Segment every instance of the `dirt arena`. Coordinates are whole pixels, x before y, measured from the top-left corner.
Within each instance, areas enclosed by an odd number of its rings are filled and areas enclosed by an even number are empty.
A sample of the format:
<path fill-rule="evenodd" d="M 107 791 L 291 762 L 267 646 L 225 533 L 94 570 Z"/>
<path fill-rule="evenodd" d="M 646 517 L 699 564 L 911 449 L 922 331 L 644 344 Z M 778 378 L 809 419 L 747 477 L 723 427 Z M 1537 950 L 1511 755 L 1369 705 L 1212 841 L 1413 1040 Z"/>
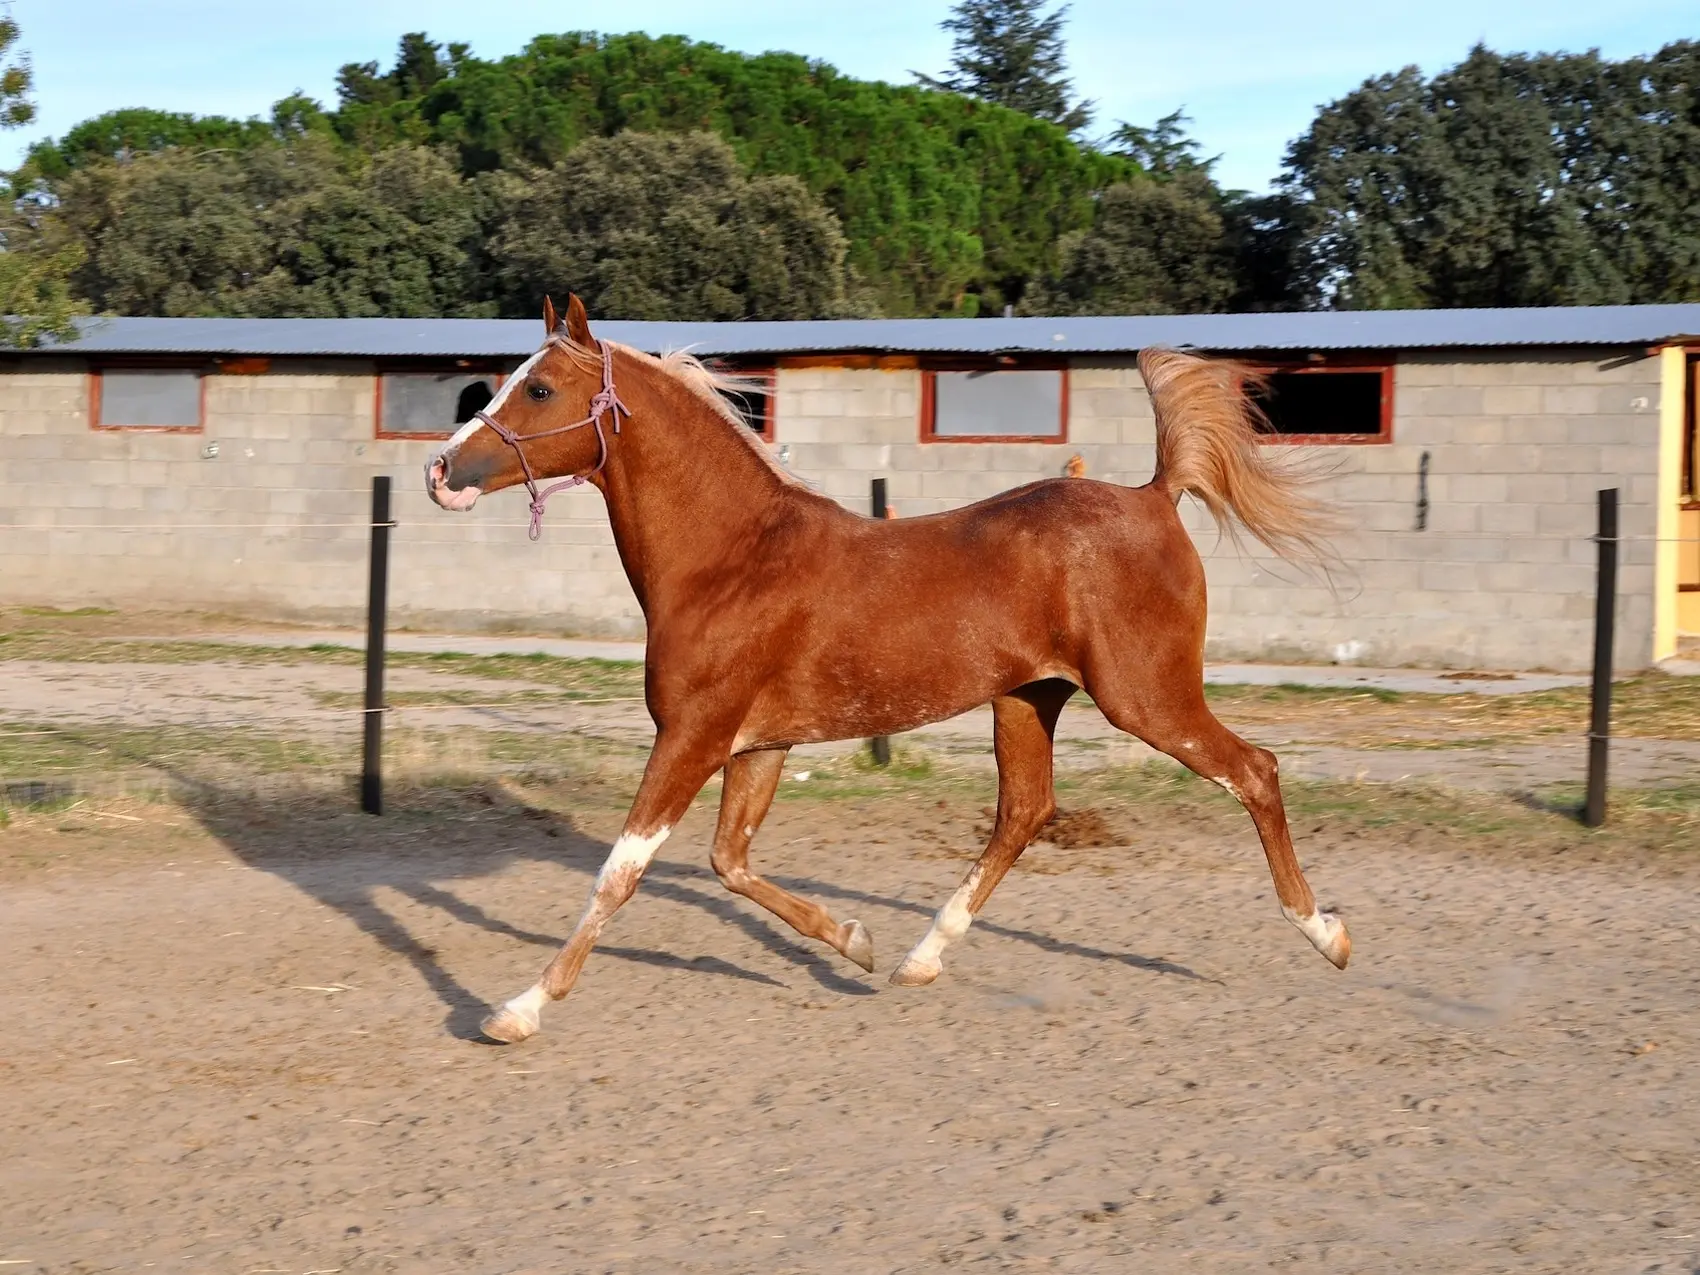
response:
<path fill-rule="evenodd" d="M 619 820 L 619 782 L 523 792 L 504 786 L 405 793 L 382 821 L 348 812 L 346 799 L 260 799 L 212 789 L 173 803 L 113 799 L 13 817 L 0 842 L 0 1272 L 917 1272 L 959 1267 L 1010 1271 L 1693 1272 L 1700 1269 L 1700 963 L 1695 942 L 1696 847 L 1595 843 L 1581 833 L 1417 820 L 1377 827 L 1356 814 L 1297 819 L 1301 852 L 1322 901 L 1348 914 L 1356 944 L 1352 968 L 1336 973 L 1279 916 L 1249 821 L 1230 806 L 1100 803 L 1109 833 L 1033 849 L 930 989 L 893 990 L 883 980 L 976 851 L 983 798 L 950 783 L 832 801 L 784 800 L 756 842 L 757 867 L 872 928 L 881 976 L 868 977 L 722 890 L 706 866 L 712 808 L 693 810 L 540 1037 L 506 1050 L 473 1039 L 482 1007 L 524 988 L 573 918 Z"/>

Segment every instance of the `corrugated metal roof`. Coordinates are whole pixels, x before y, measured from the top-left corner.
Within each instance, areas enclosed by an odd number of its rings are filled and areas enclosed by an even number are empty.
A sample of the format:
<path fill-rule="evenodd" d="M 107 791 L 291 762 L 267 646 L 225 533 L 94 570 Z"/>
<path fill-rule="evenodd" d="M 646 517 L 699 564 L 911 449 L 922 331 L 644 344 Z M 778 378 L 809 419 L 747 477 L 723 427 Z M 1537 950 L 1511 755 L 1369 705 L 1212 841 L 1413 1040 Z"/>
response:
<path fill-rule="evenodd" d="M 1129 353 L 1154 344 L 1223 351 L 1442 349 L 1452 347 L 1579 346 L 1640 346 L 1700 333 L 1700 303 L 1638 306 L 1061 318 L 856 320 L 740 323 L 607 321 L 593 325 L 600 335 L 655 353 L 686 347 L 703 356 L 821 353 L 1067 353 L 1079 355 Z M 354 357 L 510 357 L 530 354 L 540 341 L 540 324 L 535 320 L 373 319 L 98 318 L 81 321 L 78 339 L 36 353 L 145 354 Z"/>

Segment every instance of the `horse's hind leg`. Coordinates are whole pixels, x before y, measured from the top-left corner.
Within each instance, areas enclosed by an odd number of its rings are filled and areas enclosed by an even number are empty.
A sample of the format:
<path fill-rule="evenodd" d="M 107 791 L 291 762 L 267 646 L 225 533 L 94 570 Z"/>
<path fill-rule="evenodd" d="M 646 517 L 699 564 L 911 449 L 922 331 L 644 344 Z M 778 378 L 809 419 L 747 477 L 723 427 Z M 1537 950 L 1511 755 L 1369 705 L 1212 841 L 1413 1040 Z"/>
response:
<path fill-rule="evenodd" d="M 726 888 L 763 906 L 804 936 L 821 940 L 870 973 L 873 968 L 872 940 L 864 926 L 854 919 L 838 925 L 824 908 L 802 899 L 748 870 L 749 845 L 774 799 L 788 750 L 782 748 L 737 754 L 726 765 L 722 798 L 711 863 Z"/>
<path fill-rule="evenodd" d="M 1089 676 L 1087 688 L 1112 724 L 1134 735 L 1232 793 L 1249 812 L 1258 830 L 1284 916 L 1336 967 L 1345 968 L 1352 949 L 1346 926 L 1335 914 L 1317 911 L 1314 895 L 1297 860 L 1283 806 L 1275 754 L 1242 740 L 1214 718 L 1203 698 L 1201 668 L 1187 667 L 1162 674 L 1142 669 L 1145 695 L 1097 686 Z"/>
<path fill-rule="evenodd" d="M 933 982 L 942 970 L 941 954 L 949 943 L 963 936 L 1002 878 L 1055 812 L 1052 766 L 1053 733 L 1060 711 L 1077 688 L 1063 681 L 1036 682 L 993 700 L 995 753 L 999 776 L 999 799 L 991 841 L 951 898 L 939 911 L 927 933 L 892 974 L 889 981 L 898 986 L 920 986 Z"/>

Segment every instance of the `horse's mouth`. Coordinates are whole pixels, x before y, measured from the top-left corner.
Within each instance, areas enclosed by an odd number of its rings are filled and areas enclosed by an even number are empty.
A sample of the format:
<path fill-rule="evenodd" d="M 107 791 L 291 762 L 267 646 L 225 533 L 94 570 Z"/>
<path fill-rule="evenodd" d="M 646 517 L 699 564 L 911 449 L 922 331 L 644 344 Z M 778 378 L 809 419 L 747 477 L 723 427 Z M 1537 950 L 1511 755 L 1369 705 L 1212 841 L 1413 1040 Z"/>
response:
<path fill-rule="evenodd" d="M 471 510 L 481 493 L 479 486 L 469 484 L 457 490 L 450 487 L 445 481 L 446 463 L 440 455 L 426 466 L 426 485 L 429 496 L 440 508 L 458 512 Z"/>

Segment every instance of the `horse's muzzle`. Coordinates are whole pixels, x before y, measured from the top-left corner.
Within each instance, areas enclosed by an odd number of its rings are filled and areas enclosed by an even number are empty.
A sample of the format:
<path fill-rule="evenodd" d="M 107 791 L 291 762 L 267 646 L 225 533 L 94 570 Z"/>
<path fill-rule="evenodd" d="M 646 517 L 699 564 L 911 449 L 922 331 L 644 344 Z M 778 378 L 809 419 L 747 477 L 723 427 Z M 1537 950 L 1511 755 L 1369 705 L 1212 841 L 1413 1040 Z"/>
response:
<path fill-rule="evenodd" d="M 465 511 L 472 508 L 481 493 L 479 486 L 469 484 L 455 490 L 448 484 L 451 459 L 446 453 L 439 453 L 425 466 L 425 481 L 428 494 L 439 507 L 452 511 Z"/>

